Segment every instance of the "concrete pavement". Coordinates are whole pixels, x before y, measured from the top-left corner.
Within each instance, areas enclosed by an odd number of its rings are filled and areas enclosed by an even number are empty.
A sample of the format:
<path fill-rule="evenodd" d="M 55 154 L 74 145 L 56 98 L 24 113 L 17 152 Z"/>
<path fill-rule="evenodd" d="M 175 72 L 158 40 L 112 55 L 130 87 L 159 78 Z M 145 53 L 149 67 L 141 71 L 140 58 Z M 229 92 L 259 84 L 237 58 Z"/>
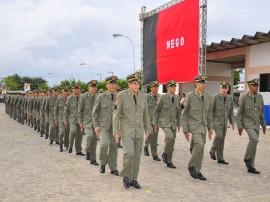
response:
<path fill-rule="evenodd" d="M 240 138 L 236 131 L 228 130 L 225 147 L 225 160 L 229 162 L 228 166 L 218 164 L 208 156 L 212 141 L 207 140 L 205 151 L 202 173 L 209 179 L 205 182 L 192 179 L 187 170 L 187 164 L 189 160 L 189 145 L 184 138 L 183 133 L 177 134 L 173 162 L 178 169 L 168 169 L 164 163 L 153 161 L 151 157 L 142 156 L 139 176 L 138 180 L 142 187 L 139 191 L 133 188 L 125 189 L 122 185 L 122 178 L 111 175 L 107 166 L 105 174 L 100 174 L 97 167 L 92 165 L 82 157 L 76 156 L 74 152 L 70 155 L 66 150 L 60 154 L 58 145 L 49 145 L 49 141 L 42 138 L 31 128 L 25 125 L 21 125 L 4 113 L 4 104 L 0 104 L 0 201 L 122 201 L 242 201 L 270 201 L 270 130 L 268 129 L 266 135 L 260 134 L 256 160 L 256 168 L 261 171 L 261 175 L 254 175 L 247 172 L 244 165 L 243 158 L 248 139 L 246 132 Z M 163 151 L 164 141 L 164 133 L 160 129 L 158 152 L 160 158 Z M 122 169 L 122 149 L 119 149 L 118 170 Z M 96 154 L 99 155 L 99 146 Z"/>

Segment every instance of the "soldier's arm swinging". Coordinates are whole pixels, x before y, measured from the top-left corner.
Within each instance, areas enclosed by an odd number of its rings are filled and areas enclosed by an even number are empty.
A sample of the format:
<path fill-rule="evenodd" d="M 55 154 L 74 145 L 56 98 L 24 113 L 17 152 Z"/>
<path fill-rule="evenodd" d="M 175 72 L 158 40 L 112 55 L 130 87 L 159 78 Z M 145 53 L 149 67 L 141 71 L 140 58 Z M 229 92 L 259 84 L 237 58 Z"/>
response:
<path fill-rule="evenodd" d="M 245 101 L 244 101 L 243 97 L 241 98 L 240 99 L 240 104 L 237 115 L 237 126 L 239 135 L 241 136 L 243 131 L 242 117 L 244 106 Z"/>

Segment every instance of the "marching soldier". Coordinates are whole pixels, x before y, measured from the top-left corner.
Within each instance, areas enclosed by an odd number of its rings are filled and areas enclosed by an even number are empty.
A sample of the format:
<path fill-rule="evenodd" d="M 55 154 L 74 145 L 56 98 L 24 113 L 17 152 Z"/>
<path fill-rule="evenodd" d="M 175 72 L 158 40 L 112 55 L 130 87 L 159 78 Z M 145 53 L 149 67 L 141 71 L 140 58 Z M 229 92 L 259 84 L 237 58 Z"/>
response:
<path fill-rule="evenodd" d="M 127 76 L 128 85 L 128 89 L 121 92 L 117 95 L 116 108 L 113 115 L 113 133 L 117 144 L 119 142 L 120 134 L 121 136 L 124 149 L 123 164 L 123 168 L 119 175 L 123 177 L 123 185 L 126 189 L 132 186 L 137 189 L 141 188 L 137 180 L 138 175 L 139 171 L 140 161 L 140 157 L 144 141 L 144 131 L 147 139 L 148 137 L 150 125 L 150 120 L 148 111 L 147 102 L 145 95 L 139 92 L 140 84 L 139 75 L 137 73 Z"/>
<path fill-rule="evenodd" d="M 155 133 L 154 131 L 154 127 L 152 123 L 153 121 L 153 116 L 155 108 L 160 98 L 160 96 L 158 93 L 158 89 L 159 85 L 157 81 L 152 81 L 150 84 L 150 88 L 151 92 L 146 95 L 148 107 L 149 114 L 150 120 L 150 124 L 151 126 L 149 132 L 149 136 L 146 142 L 145 141 L 144 154 L 145 156 L 149 156 L 149 152 L 148 148 L 150 144 L 151 149 L 151 153 L 154 161 L 160 161 L 162 160 L 158 157 L 157 150 L 157 144 L 159 128 L 157 126 L 157 129 Z"/>
<path fill-rule="evenodd" d="M 58 95 L 58 90 L 56 86 L 52 88 L 52 96 L 51 96 L 46 100 L 45 107 L 45 120 L 49 120 L 49 132 L 50 144 L 52 144 L 55 139 L 57 145 L 58 143 L 59 145 L 58 138 L 58 127 L 55 123 L 54 116 L 54 109 Z"/>
<path fill-rule="evenodd" d="M 31 91 L 29 91 L 29 96 L 27 100 L 27 114 L 28 112 L 27 116 L 28 122 L 28 127 L 29 125 L 32 129 L 33 128 L 32 113 L 33 105 L 33 101 L 32 97 L 33 99 L 32 95 L 33 95 Z"/>
<path fill-rule="evenodd" d="M 44 98 L 44 99 L 42 107 L 42 111 L 44 112 L 42 112 L 44 116 L 45 121 L 44 125 L 45 139 L 48 139 L 49 135 L 49 119 L 46 119 L 46 104 L 48 100 L 52 94 L 52 89 L 51 89 L 47 91 L 47 94 Z"/>
<path fill-rule="evenodd" d="M 215 136 L 210 153 L 210 157 L 214 160 L 217 160 L 218 163 L 227 165 L 229 163 L 224 160 L 223 154 L 224 146 L 224 145 L 227 128 L 227 125 L 228 119 L 234 131 L 234 120 L 233 103 L 232 96 L 228 94 L 227 95 L 229 88 L 230 84 L 228 82 L 224 81 L 220 83 L 220 93 L 213 95 L 211 99 L 211 110 L 213 122 L 213 127 L 216 135 Z M 217 152 L 217 157 L 216 155 Z"/>
<path fill-rule="evenodd" d="M 32 116 L 33 126 L 33 130 L 37 130 L 36 119 L 36 106 L 37 94 L 37 90 L 35 90 L 33 91 L 32 104 L 33 102 L 32 107 Z"/>
<path fill-rule="evenodd" d="M 100 136 L 101 141 L 100 148 L 100 162 L 101 164 L 100 169 L 100 173 L 105 173 L 105 167 L 108 163 L 110 169 L 110 173 L 118 176 L 119 174 L 117 167 L 117 158 L 118 146 L 115 141 L 113 134 L 112 125 L 113 112 L 115 107 L 116 94 L 117 84 L 117 76 L 111 76 L 105 79 L 106 82 L 107 92 L 101 93 L 98 97 L 95 105 L 93 111 L 93 116 L 92 118 L 95 131 L 98 137 Z"/>
<path fill-rule="evenodd" d="M 40 124 L 40 137 L 43 137 L 43 134 L 45 134 L 45 118 L 44 109 L 45 101 L 46 91 L 41 91 L 41 94 L 39 98 L 39 108 Z"/>
<path fill-rule="evenodd" d="M 93 110 L 96 99 L 97 87 L 98 81 L 96 80 L 91 80 L 88 87 L 89 91 L 80 97 L 80 101 L 78 115 L 78 119 L 80 126 L 82 132 L 84 128 L 85 129 L 86 137 L 86 143 L 85 148 L 86 156 L 86 160 L 90 160 L 90 163 L 94 165 L 99 165 L 96 160 L 96 156 L 97 138 L 96 136 L 93 128 L 92 117 Z"/>
<path fill-rule="evenodd" d="M 213 131 L 212 121 L 210 109 L 211 103 L 210 95 L 205 92 L 206 85 L 207 79 L 206 75 L 201 75 L 194 78 L 196 86 L 196 90 L 193 91 L 187 94 L 186 102 L 185 107 L 182 112 L 181 120 L 183 131 L 188 142 L 189 140 L 189 133 L 192 133 L 192 138 L 194 142 L 194 145 L 189 163 L 188 164 L 188 169 L 190 173 L 191 177 L 205 181 L 206 179 L 201 172 L 202 164 L 204 153 L 204 147 L 206 140 L 206 128 L 207 126 L 209 139 L 211 138 Z"/>
<path fill-rule="evenodd" d="M 73 144 L 75 139 L 75 145 L 76 155 L 84 156 L 81 145 L 82 143 L 82 134 L 78 120 L 78 109 L 80 101 L 80 86 L 76 83 L 73 87 L 73 95 L 69 96 L 67 99 L 66 105 L 64 109 L 64 120 L 65 128 L 70 130 L 69 135 L 69 144 L 68 153 L 72 153 Z"/>
<path fill-rule="evenodd" d="M 38 133 L 40 132 L 40 121 L 39 110 L 40 108 L 39 103 L 40 105 L 39 101 L 40 91 L 38 90 L 36 91 L 35 102 L 35 125 L 36 123 L 35 127 Z"/>
<path fill-rule="evenodd" d="M 261 172 L 255 169 L 255 162 L 256 150 L 259 137 L 260 125 L 262 125 L 264 135 L 266 131 L 266 124 L 264 118 L 264 103 L 262 95 L 258 93 L 259 79 L 254 79 L 246 82 L 249 87 L 249 91 L 241 96 L 240 101 L 240 105 L 238 110 L 237 119 L 237 124 L 238 130 L 240 137 L 242 134 L 244 128 L 249 136 L 249 142 L 247 146 L 245 155 L 244 160 L 249 173 L 258 174 Z"/>
<path fill-rule="evenodd" d="M 174 147 L 176 136 L 176 130 L 177 128 L 179 133 L 180 131 L 180 123 L 181 111 L 180 100 L 179 96 L 175 94 L 176 86 L 176 81 L 172 80 L 168 82 L 167 81 L 166 86 L 168 93 L 166 94 L 161 95 L 160 100 L 155 109 L 153 117 L 154 132 L 157 132 L 159 126 L 160 127 L 161 127 L 165 134 L 165 142 L 164 151 L 162 155 L 163 162 L 168 165 L 166 167 L 171 168 L 175 169 L 177 167 L 172 163 L 172 159 Z"/>
<path fill-rule="evenodd" d="M 63 152 L 63 143 L 65 147 L 68 148 L 68 131 L 69 130 L 65 129 L 64 120 L 63 115 L 64 117 L 64 108 L 66 104 L 67 99 L 69 92 L 69 91 L 68 87 L 65 87 L 62 91 L 62 95 L 57 98 L 55 105 L 54 112 L 54 116 L 55 124 L 59 126 L 59 136 L 60 152 Z"/>

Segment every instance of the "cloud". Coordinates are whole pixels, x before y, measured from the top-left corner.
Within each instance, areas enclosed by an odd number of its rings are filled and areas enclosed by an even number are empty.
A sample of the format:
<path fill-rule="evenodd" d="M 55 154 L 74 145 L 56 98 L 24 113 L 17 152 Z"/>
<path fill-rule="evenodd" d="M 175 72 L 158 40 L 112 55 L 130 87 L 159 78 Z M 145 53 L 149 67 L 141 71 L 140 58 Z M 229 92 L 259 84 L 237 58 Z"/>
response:
<path fill-rule="evenodd" d="M 0 77 L 16 73 L 22 75 L 37 76 L 41 76 L 48 80 L 50 84 L 54 84 L 62 80 L 70 77 L 74 77 L 83 81 L 89 81 L 92 76 L 91 69 L 79 65 L 83 62 L 90 64 L 93 68 L 93 77 L 96 79 L 100 78 L 95 74 L 102 74 L 104 78 L 110 75 L 107 71 L 112 71 L 121 78 L 133 72 L 133 59 L 132 46 L 129 40 L 123 37 L 113 38 L 111 34 L 116 33 L 124 34 L 133 40 L 135 51 L 135 56 L 136 70 L 140 69 L 140 42 L 141 38 L 140 34 L 141 24 L 139 17 L 141 6 L 145 5 L 149 11 L 167 2 L 167 0 L 138 0 L 134 1 L 120 0 L 111 1 L 105 0 L 17 0 L 11 1 L 7 0 L 0 1 L 0 11 L 1 15 L 0 22 Z M 240 1 L 226 0 L 210 0 L 208 3 L 208 43 L 214 42 L 218 42 L 223 39 L 228 40 L 234 37 L 242 37 L 243 34 L 249 34 L 253 35 L 256 31 L 269 31 L 269 25 L 268 21 L 270 14 L 267 9 L 270 7 L 270 2 L 266 0 L 250 1 L 238 0 Z"/>

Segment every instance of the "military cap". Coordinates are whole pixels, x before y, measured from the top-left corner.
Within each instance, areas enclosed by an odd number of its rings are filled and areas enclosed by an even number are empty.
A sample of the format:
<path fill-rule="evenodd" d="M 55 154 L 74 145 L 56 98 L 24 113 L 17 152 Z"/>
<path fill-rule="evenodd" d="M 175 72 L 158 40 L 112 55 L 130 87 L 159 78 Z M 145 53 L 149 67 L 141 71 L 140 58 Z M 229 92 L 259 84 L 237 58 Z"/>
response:
<path fill-rule="evenodd" d="M 175 86 L 176 86 L 176 81 L 175 80 L 171 80 L 165 84 L 166 87 Z"/>
<path fill-rule="evenodd" d="M 128 82 L 136 81 L 140 81 L 140 76 L 138 72 L 134 73 L 130 75 L 129 74 L 126 78 Z"/>
<path fill-rule="evenodd" d="M 259 85 L 259 79 L 257 78 L 255 79 L 253 79 L 246 82 L 249 86 L 252 85 Z"/>
<path fill-rule="evenodd" d="M 88 82 L 88 85 L 91 86 L 97 86 L 98 85 L 98 81 L 96 80 L 90 80 L 92 81 Z"/>
<path fill-rule="evenodd" d="M 99 89 L 98 91 L 99 93 L 103 93 L 104 90 L 103 89 Z"/>
<path fill-rule="evenodd" d="M 207 76 L 205 75 L 200 75 L 196 77 L 195 76 L 194 81 L 199 82 L 204 82 L 202 83 L 207 82 Z"/>
<path fill-rule="evenodd" d="M 69 92 L 69 88 L 70 87 L 66 86 L 62 89 L 62 91 L 67 92 Z"/>
<path fill-rule="evenodd" d="M 104 80 L 108 83 L 113 82 L 115 82 L 119 79 L 118 78 L 117 76 L 109 76 L 111 77 L 108 77 Z"/>
<path fill-rule="evenodd" d="M 227 87 L 227 89 L 230 85 L 230 83 L 226 81 L 222 81 L 220 84 L 220 87 Z"/>
<path fill-rule="evenodd" d="M 155 80 L 155 81 L 150 82 L 149 86 L 150 84 L 150 87 L 157 86 L 159 85 L 158 81 Z"/>
<path fill-rule="evenodd" d="M 55 86 L 50 89 L 53 91 L 58 91 L 58 87 L 56 86 Z"/>
<path fill-rule="evenodd" d="M 71 88 L 74 89 L 80 89 L 80 85 L 78 83 L 74 83 L 76 84 Z"/>

